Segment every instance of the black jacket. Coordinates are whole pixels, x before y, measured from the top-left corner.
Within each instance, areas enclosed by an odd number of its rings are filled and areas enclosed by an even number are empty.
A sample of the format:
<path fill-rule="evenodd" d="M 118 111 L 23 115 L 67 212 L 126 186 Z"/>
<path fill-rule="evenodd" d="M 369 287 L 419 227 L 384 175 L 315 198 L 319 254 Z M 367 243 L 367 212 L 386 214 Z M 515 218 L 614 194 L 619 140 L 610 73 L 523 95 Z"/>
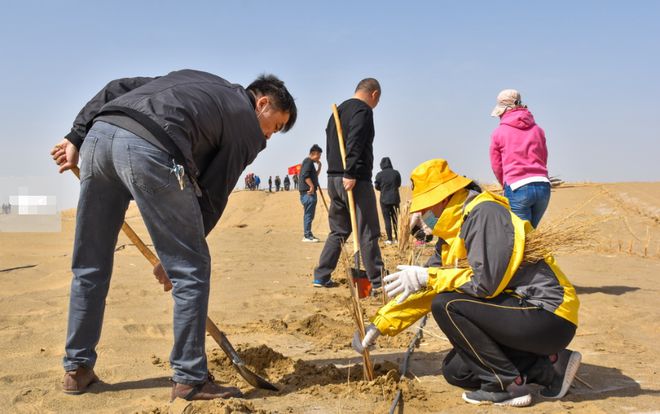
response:
<path fill-rule="evenodd" d="M 399 205 L 400 201 L 399 188 L 401 185 L 401 177 L 398 171 L 393 169 L 392 164 L 389 157 L 383 157 L 380 163 L 381 171 L 376 175 L 375 182 L 375 189 L 381 192 L 380 197 L 380 204 Z"/>
<path fill-rule="evenodd" d="M 191 70 L 180 70 L 158 78 L 128 78 L 112 81 L 84 106 L 76 118 L 72 129 L 66 138 L 79 148 L 95 118 L 100 115 L 125 115 L 136 121 L 160 141 L 169 139 L 173 149 L 170 153 L 177 159 L 175 152 L 179 151 L 183 158 L 186 172 L 197 188 L 206 234 L 214 227 L 225 209 L 230 194 L 244 170 L 266 146 L 266 141 L 255 113 L 253 96 L 239 85 L 233 84 L 213 74 Z"/>
<path fill-rule="evenodd" d="M 343 167 L 334 118 L 331 114 L 326 130 L 327 144 L 326 142 L 328 169 L 328 176 L 342 176 L 348 178 L 355 178 L 359 180 L 371 180 L 373 167 L 373 142 L 375 134 L 372 109 L 363 101 L 355 98 L 351 98 L 342 103 L 338 108 L 346 150 L 346 171 Z"/>

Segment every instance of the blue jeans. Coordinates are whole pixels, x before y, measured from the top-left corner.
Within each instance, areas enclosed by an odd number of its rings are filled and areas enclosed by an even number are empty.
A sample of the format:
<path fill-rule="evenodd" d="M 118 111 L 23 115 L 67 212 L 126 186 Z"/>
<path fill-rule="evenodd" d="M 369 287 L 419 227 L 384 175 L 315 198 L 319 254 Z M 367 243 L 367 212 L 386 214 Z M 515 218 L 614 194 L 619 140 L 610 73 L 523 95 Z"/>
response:
<path fill-rule="evenodd" d="M 304 223 L 304 237 L 309 238 L 314 237 L 311 228 L 312 222 L 315 216 L 315 212 L 317 201 L 317 197 L 316 193 L 310 194 L 305 192 L 300 194 L 300 201 L 304 208 L 303 225 Z"/>
<path fill-rule="evenodd" d="M 549 183 L 543 182 L 532 182 L 516 189 L 512 191 L 509 185 L 505 185 L 504 190 L 504 194 L 509 200 L 511 210 L 520 218 L 531 222 L 532 226 L 536 228 L 548 206 L 551 192 Z"/>
<path fill-rule="evenodd" d="M 170 357 L 174 382 L 197 385 L 207 379 L 207 363 L 205 351 L 205 325 L 208 307 L 210 272 L 210 260 L 200 208 L 192 186 L 187 178 L 183 191 L 172 171 L 172 157 L 141 138 L 127 131 L 103 122 L 95 122 L 81 146 L 81 186 L 77 214 L 72 267 L 73 277 L 71 288 L 67 333 L 63 363 L 65 370 L 73 370 L 80 366 L 94 367 L 97 356 L 95 349 L 100 337 L 106 299 L 112 271 L 114 250 L 129 201 L 135 200 L 162 264 L 173 284 L 174 314 L 173 322 L 174 344 Z"/>

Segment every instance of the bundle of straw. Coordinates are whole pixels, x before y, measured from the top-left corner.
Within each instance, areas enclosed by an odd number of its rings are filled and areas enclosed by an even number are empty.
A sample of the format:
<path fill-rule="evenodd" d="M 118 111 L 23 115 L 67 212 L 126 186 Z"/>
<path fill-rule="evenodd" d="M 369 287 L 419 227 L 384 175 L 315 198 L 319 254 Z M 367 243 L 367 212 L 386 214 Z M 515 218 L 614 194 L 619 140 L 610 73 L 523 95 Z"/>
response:
<path fill-rule="evenodd" d="M 597 246 L 597 241 L 595 236 L 596 230 L 596 225 L 612 218 L 607 216 L 586 221 L 568 220 L 561 220 L 548 222 L 544 222 L 542 226 L 526 235 L 525 240 L 525 248 L 522 261 L 524 263 L 536 263 L 543 260 L 549 255 L 565 253 L 572 253 L 592 250 Z M 464 268 L 469 267 L 468 260 L 464 258 L 453 264 L 449 264 L 442 268 Z"/>

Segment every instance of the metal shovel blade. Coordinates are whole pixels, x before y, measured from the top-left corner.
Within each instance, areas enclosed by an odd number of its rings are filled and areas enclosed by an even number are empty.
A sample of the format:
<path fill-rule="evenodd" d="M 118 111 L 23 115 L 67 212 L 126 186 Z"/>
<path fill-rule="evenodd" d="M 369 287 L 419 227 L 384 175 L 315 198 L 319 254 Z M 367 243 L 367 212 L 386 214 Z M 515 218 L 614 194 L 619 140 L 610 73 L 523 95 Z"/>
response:
<path fill-rule="evenodd" d="M 257 388 L 275 391 L 280 391 L 275 386 L 249 369 L 247 367 L 236 351 L 226 337 L 223 332 L 219 330 L 215 324 L 211 320 L 207 318 L 206 328 L 208 332 L 219 345 L 225 353 L 231 360 L 234 367 L 241 376 L 251 385 Z"/>

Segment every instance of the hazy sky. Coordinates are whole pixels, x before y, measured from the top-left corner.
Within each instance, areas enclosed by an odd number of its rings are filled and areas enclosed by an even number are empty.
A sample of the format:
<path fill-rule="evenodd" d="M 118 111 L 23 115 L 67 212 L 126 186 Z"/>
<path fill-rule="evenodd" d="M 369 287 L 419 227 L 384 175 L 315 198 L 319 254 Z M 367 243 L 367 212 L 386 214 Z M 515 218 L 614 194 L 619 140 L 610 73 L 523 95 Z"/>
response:
<path fill-rule="evenodd" d="M 76 206 L 77 186 L 72 174 L 58 175 L 48 152 L 68 131 L 78 111 L 107 81 L 121 77 L 162 75 L 176 69 L 193 68 L 211 72 L 246 86 L 260 73 L 269 72 L 281 77 L 297 100 L 299 116 L 296 126 L 288 134 L 276 134 L 248 170 L 257 173 L 265 181 L 268 175 L 285 174 L 288 166 L 301 162 L 314 142 L 325 148 L 325 127 L 330 114 L 330 104 L 350 97 L 358 80 L 369 75 L 378 79 L 383 87 L 382 99 L 375 111 L 376 136 L 374 145 L 377 164 L 382 156 L 389 156 L 406 181 L 413 166 L 429 158 L 445 157 L 455 171 L 489 183 L 494 181 L 488 158 L 489 137 L 498 120 L 488 116 L 500 89 L 518 88 L 539 124 L 547 131 L 550 174 L 572 181 L 658 181 L 660 144 L 660 1 L 555 1 L 551 2 L 435 1 L 185 1 L 24 1 L 3 3 L 0 17 L 0 142 L 2 150 L 0 199 L 16 190 L 7 181 L 29 186 L 31 192 L 57 196 L 61 209 Z"/>

